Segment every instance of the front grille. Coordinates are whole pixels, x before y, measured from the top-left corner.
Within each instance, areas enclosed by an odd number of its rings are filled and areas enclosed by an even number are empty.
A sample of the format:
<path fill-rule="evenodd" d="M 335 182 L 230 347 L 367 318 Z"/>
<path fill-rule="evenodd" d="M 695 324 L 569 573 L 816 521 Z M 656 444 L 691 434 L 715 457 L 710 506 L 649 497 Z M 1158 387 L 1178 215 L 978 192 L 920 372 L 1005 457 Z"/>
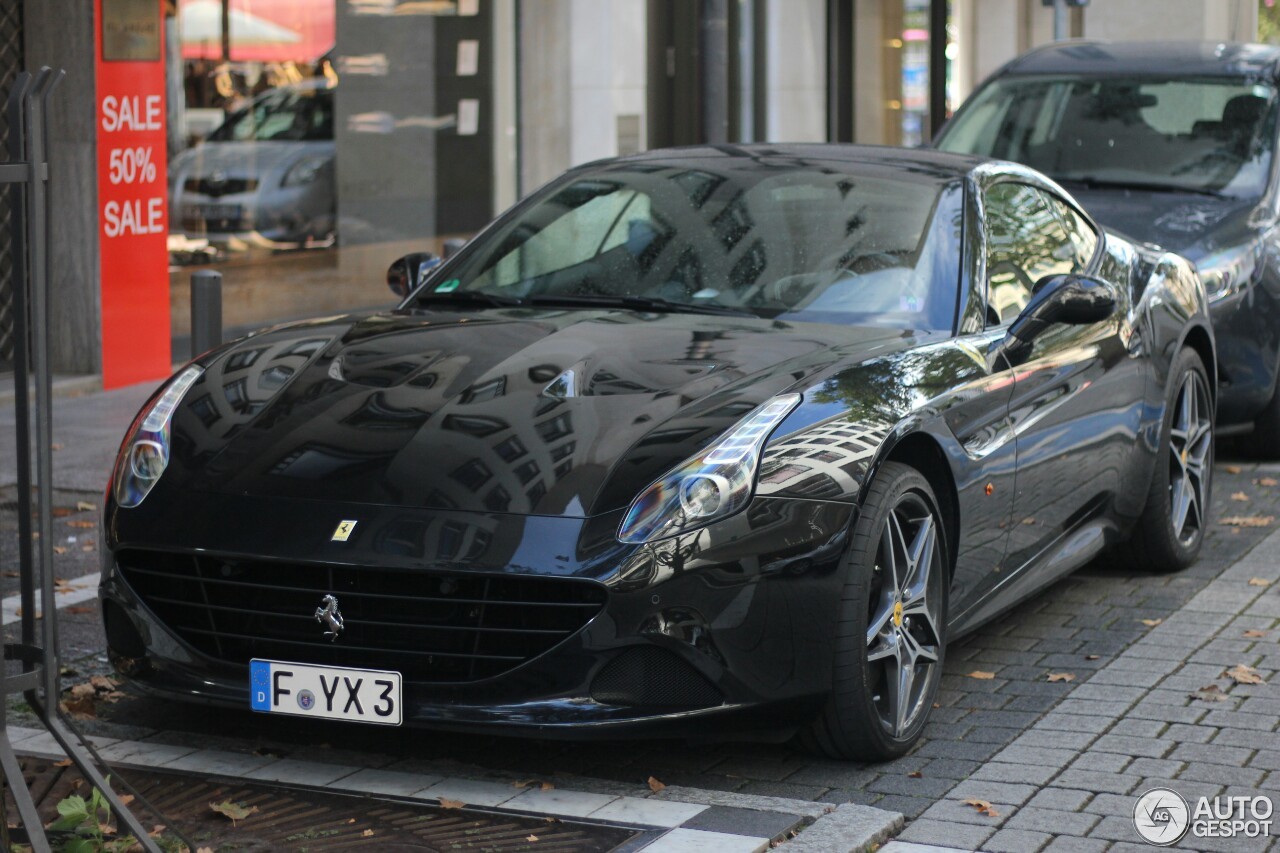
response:
<path fill-rule="evenodd" d="M 253 178 L 230 178 L 215 180 L 211 178 L 187 178 L 184 184 L 186 190 L 199 193 L 213 197 L 238 194 L 255 190 L 258 185 L 258 180 Z"/>
<path fill-rule="evenodd" d="M 169 629 L 209 658 L 246 666 L 252 658 L 399 671 L 410 681 L 434 683 L 467 682 L 499 675 L 545 652 L 585 626 L 605 604 L 606 590 L 593 582 L 559 578 L 435 572 L 269 562 L 124 549 L 116 555 L 120 573 L 144 603 Z M 336 641 L 327 639 L 315 613 L 326 593 L 336 596 L 346 625 Z"/>

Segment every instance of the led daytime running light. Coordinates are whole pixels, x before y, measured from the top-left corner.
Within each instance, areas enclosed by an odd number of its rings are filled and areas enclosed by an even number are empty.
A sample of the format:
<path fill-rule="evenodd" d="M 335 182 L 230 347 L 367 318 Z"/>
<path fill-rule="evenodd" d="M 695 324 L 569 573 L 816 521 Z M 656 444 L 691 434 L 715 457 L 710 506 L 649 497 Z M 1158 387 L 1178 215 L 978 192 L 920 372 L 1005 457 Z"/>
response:
<path fill-rule="evenodd" d="M 190 365 L 171 382 L 144 420 L 141 427 L 142 431 L 157 433 L 165 429 L 178 405 L 189 389 L 204 371 L 200 367 Z"/>

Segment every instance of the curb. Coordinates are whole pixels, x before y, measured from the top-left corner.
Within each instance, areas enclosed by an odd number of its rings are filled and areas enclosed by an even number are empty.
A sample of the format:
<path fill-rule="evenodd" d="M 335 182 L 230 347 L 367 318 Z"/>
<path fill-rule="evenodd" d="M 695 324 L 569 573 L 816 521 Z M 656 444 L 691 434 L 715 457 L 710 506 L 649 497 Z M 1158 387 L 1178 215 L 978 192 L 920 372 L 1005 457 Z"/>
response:
<path fill-rule="evenodd" d="M 53 398 L 74 397 L 102 390 L 102 382 L 100 374 L 55 377 L 52 383 L 52 394 Z M 0 380 L 0 406 L 14 406 L 16 396 L 15 379 L 11 374 Z"/>

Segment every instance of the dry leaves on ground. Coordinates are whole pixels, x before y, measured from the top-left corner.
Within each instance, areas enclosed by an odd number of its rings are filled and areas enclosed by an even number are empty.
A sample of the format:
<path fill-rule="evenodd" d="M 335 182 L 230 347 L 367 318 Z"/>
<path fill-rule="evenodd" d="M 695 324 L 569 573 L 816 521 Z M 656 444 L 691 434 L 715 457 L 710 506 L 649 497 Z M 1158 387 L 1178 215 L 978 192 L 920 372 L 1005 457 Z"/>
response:
<path fill-rule="evenodd" d="M 95 511 L 99 508 L 97 505 L 91 502 L 83 501 L 78 501 L 75 508 L 80 511 Z"/>
<path fill-rule="evenodd" d="M 439 807 L 443 809 L 461 809 L 464 807 L 465 803 L 461 801 L 445 798 L 440 798 L 439 803 Z"/>
<path fill-rule="evenodd" d="M 539 840 L 538 836 L 532 834 L 526 837 L 526 841 L 531 842 L 536 842 Z"/>
<path fill-rule="evenodd" d="M 963 801 L 965 805 L 971 806 L 979 813 L 985 816 L 992 817 L 999 817 L 999 812 L 995 810 L 990 802 L 984 800 L 971 798 Z"/>
<path fill-rule="evenodd" d="M 68 758 L 57 762 L 52 765 L 55 767 L 70 767 L 73 762 Z"/>
<path fill-rule="evenodd" d="M 253 814 L 259 811 L 258 806 L 247 806 L 229 801 L 225 801 L 218 803 L 209 803 L 210 809 L 214 812 L 222 815 L 230 819 L 234 826 L 237 821 L 246 819 Z"/>
<path fill-rule="evenodd" d="M 1259 629 L 1248 629 L 1243 632 L 1243 637 L 1248 638 L 1261 638 L 1267 636 L 1267 631 Z"/>
<path fill-rule="evenodd" d="M 1141 619 L 1140 622 L 1146 626 L 1150 627 L 1154 627 L 1159 625 L 1163 622 L 1163 618 L 1155 618 L 1153 619 Z"/>
<path fill-rule="evenodd" d="M 1240 466 L 1236 465 L 1225 465 L 1224 468 L 1225 472 L 1233 475 L 1240 474 L 1242 470 Z"/>
<path fill-rule="evenodd" d="M 665 789 L 665 784 L 658 780 L 653 776 L 648 777 L 648 786 L 653 793 L 658 793 Z"/>
<path fill-rule="evenodd" d="M 554 789 L 554 784 L 550 782 L 538 779 L 525 779 L 513 782 L 514 787 L 523 788 L 539 787 L 543 791 L 549 791 Z"/>
<path fill-rule="evenodd" d="M 1228 677 L 1240 684 L 1264 684 L 1265 682 L 1257 670 L 1244 664 L 1237 664 L 1237 665 L 1225 671 L 1224 676 Z"/>
<path fill-rule="evenodd" d="M 1268 587 L 1272 582 L 1263 578 L 1255 577 L 1248 580 L 1248 585 L 1258 587 Z"/>
<path fill-rule="evenodd" d="M 990 680 L 995 678 L 995 674 L 992 672 L 978 670 L 969 673 L 968 677 L 980 680 Z"/>
<path fill-rule="evenodd" d="M 1089 654 L 1085 656 L 1086 660 L 1092 661 L 1100 659 L 1100 655 L 1094 654 Z"/>
<path fill-rule="evenodd" d="M 1189 694 L 1190 699 L 1208 702 L 1220 702 L 1227 701 L 1228 697 L 1217 684 L 1211 684 Z"/>
<path fill-rule="evenodd" d="M 1076 676 L 1071 673 L 1061 672 L 1063 673 L 1050 673 L 1047 678 L 1048 682 L 1054 683 L 1061 682 L 1070 682 L 1075 680 Z"/>
<path fill-rule="evenodd" d="M 54 546 L 52 549 L 55 555 L 63 555 L 67 553 L 68 549 L 64 546 Z"/>
<path fill-rule="evenodd" d="M 371 837 L 375 835 L 375 831 L 371 828 L 365 829 L 362 833 L 362 837 Z"/>
<path fill-rule="evenodd" d="M 922 778 L 923 775 L 921 771 L 917 770 L 918 771 L 913 771 L 907 774 L 908 778 L 913 778 L 915 779 Z"/>
<path fill-rule="evenodd" d="M 1280 484 L 1275 478 L 1269 477 L 1263 477 L 1253 480 L 1254 484 L 1265 487 L 1273 487 Z"/>
<path fill-rule="evenodd" d="M 1220 520 L 1220 524 L 1225 526 L 1247 528 L 1258 528 L 1270 526 L 1275 520 L 1274 516 L 1233 516 L 1225 517 Z"/>
<path fill-rule="evenodd" d="M 66 522 L 68 526 L 83 529 L 91 529 L 97 526 L 96 522 L 91 520 L 71 519 Z"/>
<path fill-rule="evenodd" d="M 1250 499 L 1249 495 L 1241 491 L 1233 493 L 1230 495 L 1232 501 L 1243 502 L 1248 502 Z"/>

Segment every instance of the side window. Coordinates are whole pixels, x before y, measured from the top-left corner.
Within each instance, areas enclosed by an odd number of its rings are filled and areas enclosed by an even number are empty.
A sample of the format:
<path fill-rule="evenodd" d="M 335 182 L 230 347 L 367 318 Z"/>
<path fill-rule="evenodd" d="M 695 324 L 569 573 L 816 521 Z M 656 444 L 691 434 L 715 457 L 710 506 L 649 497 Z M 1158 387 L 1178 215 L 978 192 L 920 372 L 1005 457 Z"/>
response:
<path fill-rule="evenodd" d="M 987 281 L 987 326 L 1000 326 L 1012 321 L 1029 301 L 1037 281 L 1048 275 L 1083 271 L 1092 257 L 1097 238 L 1088 224 L 1063 202 L 1027 185 L 1002 182 L 986 193 L 985 220 L 987 243 L 986 271 Z"/>

